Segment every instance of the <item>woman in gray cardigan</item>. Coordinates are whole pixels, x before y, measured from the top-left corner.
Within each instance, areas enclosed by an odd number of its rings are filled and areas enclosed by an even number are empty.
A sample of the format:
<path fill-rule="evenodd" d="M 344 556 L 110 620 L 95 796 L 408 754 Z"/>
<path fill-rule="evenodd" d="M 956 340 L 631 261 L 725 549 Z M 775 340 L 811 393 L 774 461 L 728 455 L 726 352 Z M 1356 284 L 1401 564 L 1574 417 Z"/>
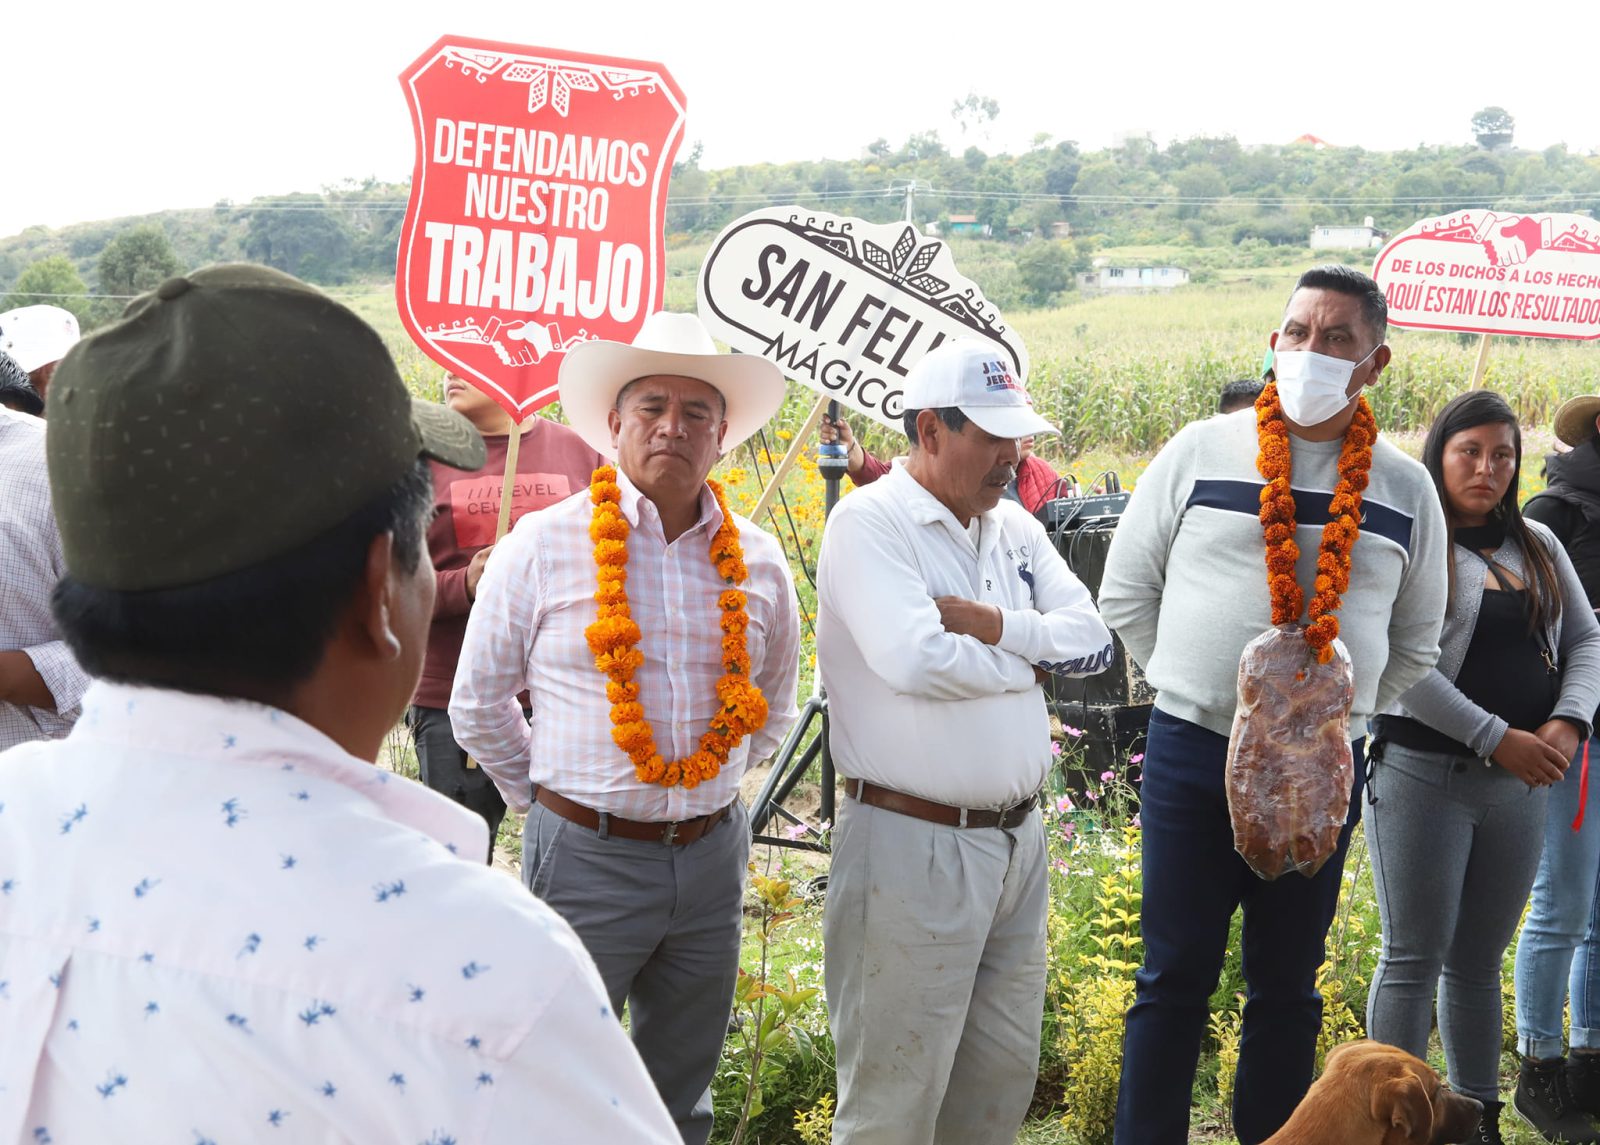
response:
<path fill-rule="evenodd" d="M 1486 1106 L 1475 1142 L 1500 1143 L 1498 1073 L 1502 1033 L 1501 966 L 1539 866 L 1549 787 L 1564 781 L 1569 762 L 1586 736 L 1600 693 L 1600 630 L 1567 555 L 1543 526 L 1524 521 L 1517 508 L 1521 445 L 1516 415 L 1499 395 L 1477 390 L 1452 400 L 1433 422 L 1422 455 L 1439 491 L 1453 540 L 1450 596 L 1437 667 L 1375 721 L 1366 828 L 1383 931 L 1381 953 L 1370 990 L 1367 1015 L 1368 1036 L 1425 1057 L 1435 999 L 1451 1085 Z M 1563 1109 L 1558 1130 L 1571 1145 L 1600 1140 L 1576 1111 Z"/>

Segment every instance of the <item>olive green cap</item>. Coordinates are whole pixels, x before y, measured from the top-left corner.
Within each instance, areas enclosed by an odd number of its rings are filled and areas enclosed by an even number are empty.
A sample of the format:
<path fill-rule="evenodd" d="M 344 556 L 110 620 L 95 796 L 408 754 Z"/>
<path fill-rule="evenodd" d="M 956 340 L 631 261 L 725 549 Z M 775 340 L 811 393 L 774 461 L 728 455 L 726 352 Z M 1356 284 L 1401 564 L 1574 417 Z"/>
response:
<path fill-rule="evenodd" d="M 287 274 L 255 264 L 221 264 L 168 280 L 130 303 L 119 321 L 79 341 L 60 362 L 48 391 L 46 447 L 53 501 L 68 570 L 91 588 L 131 591 L 181 587 L 249 567 L 294 549 L 327 531 L 397 482 L 421 455 L 467 470 L 485 462 L 483 439 L 466 419 L 443 406 L 412 399 L 378 333 L 348 308 Z"/>

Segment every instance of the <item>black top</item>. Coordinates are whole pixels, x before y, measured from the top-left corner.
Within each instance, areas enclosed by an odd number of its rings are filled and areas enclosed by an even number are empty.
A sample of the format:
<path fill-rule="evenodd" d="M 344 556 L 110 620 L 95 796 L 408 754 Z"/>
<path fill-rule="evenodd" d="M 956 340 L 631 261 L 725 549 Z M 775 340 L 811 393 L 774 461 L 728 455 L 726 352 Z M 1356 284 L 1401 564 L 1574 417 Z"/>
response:
<path fill-rule="evenodd" d="M 1453 684 L 1462 694 L 1515 729 L 1534 732 L 1549 719 L 1559 697 L 1559 675 L 1548 668 L 1539 637 L 1528 632 L 1528 589 L 1498 590 L 1486 586 L 1480 603 L 1476 626 Z M 1413 749 L 1475 758 L 1477 753 L 1457 739 L 1408 717 L 1383 716 L 1378 731 L 1382 737 Z"/>

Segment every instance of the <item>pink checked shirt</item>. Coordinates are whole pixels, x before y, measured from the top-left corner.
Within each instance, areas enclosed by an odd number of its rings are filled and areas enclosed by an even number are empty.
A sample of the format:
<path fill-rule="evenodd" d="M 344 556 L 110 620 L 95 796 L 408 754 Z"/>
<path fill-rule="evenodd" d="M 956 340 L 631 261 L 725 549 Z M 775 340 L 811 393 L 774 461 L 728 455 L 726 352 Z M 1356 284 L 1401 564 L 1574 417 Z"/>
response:
<path fill-rule="evenodd" d="M 610 702 L 583 633 L 596 616 L 590 493 L 586 490 L 554 506 L 526 515 L 497 547 L 478 587 L 455 678 L 449 710 L 457 741 L 489 772 L 512 810 L 527 810 L 536 784 L 600 811 L 639 821 L 671 821 L 705 814 L 733 801 L 747 763 L 769 757 L 797 718 L 796 697 L 800 635 L 796 600 L 789 566 L 778 543 L 747 520 L 736 517 L 745 554 L 752 677 L 769 701 L 767 724 L 734 749 L 720 776 L 691 790 L 639 783 L 627 758 L 611 739 Z M 621 507 L 630 524 L 627 588 L 632 615 L 642 630 L 641 700 L 662 755 L 679 759 L 693 752 L 717 707 L 714 685 L 721 673 L 717 596 L 726 587 L 709 558 L 709 544 L 723 520 L 709 489 L 702 489 L 700 521 L 668 545 L 654 504 L 620 474 Z M 524 719 L 516 697 L 525 686 L 530 696 L 531 723 Z"/>

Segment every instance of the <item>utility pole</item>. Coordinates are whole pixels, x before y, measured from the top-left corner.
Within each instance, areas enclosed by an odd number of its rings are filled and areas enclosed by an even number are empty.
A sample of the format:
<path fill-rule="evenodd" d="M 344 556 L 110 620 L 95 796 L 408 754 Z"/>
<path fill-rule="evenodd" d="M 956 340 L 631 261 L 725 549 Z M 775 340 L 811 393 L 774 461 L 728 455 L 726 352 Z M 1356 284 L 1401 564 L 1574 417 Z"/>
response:
<path fill-rule="evenodd" d="M 915 196 L 918 190 L 930 194 L 933 190 L 931 185 L 923 181 L 913 179 L 909 180 L 893 180 L 888 193 L 893 194 L 898 184 L 904 181 L 904 217 L 903 221 L 910 225 L 915 226 Z"/>

